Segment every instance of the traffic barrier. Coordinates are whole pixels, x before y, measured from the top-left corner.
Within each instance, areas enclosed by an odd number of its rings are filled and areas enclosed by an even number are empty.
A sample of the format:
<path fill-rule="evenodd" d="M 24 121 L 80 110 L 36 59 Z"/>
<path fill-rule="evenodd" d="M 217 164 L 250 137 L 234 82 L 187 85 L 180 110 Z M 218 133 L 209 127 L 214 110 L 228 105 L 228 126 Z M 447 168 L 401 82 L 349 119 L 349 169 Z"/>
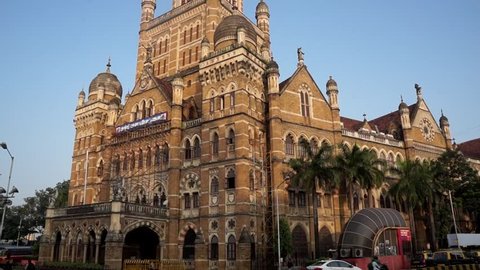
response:
<path fill-rule="evenodd" d="M 439 265 L 434 267 L 428 267 L 422 268 L 420 269 L 431 270 L 480 270 L 480 265 L 478 264 L 466 264 L 464 265 L 451 265 L 447 266 L 443 265 Z"/>
<path fill-rule="evenodd" d="M 185 264 L 183 260 L 173 260 L 169 259 L 159 260 L 151 260 L 131 259 L 127 259 L 129 260 L 124 260 L 123 265 L 124 270 L 186 270 Z"/>

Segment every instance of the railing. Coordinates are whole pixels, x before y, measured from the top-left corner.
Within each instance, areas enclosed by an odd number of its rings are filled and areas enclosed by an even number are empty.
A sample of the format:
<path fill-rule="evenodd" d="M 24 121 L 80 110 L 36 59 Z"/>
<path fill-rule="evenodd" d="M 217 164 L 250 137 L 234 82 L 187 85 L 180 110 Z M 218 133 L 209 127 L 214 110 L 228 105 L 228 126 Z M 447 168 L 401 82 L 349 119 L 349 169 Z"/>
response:
<path fill-rule="evenodd" d="M 183 122 L 183 128 L 189 128 L 201 125 L 202 121 L 202 118 L 197 118 L 199 119 L 196 119 L 188 121 Z"/>
<path fill-rule="evenodd" d="M 113 138 L 112 144 L 117 144 L 129 141 L 131 140 L 145 137 L 160 133 L 166 132 L 166 131 L 170 130 L 171 125 L 170 121 L 148 127 L 141 128 L 137 130 L 129 131 L 121 133 L 117 135 Z"/>
<path fill-rule="evenodd" d="M 403 147 L 403 142 L 398 140 L 396 140 L 392 137 L 391 136 L 379 135 L 362 132 L 351 131 L 343 129 L 342 131 L 342 135 L 350 137 L 359 138 L 364 140 L 376 142 L 378 143 L 390 145 L 398 147 Z"/>
<path fill-rule="evenodd" d="M 104 203 L 84 205 L 67 207 L 68 208 L 53 209 L 53 217 L 72 216 L 79 216 L 92 215 L 103 214 L 112 212 L 112 205 L 114 202 L 107 202 L 109 203 Z M 160 218 L 164 218 L 168 217 L 168 209 L 154 206 L 144 205 L 131 203 L 119 202 L 115 203 L 121 203 L 122 205 L 120 209 L 121 213 L 146 216 Z"/>
<path fill-rule="evenodd" d="M 149 260 L 131 259 L 127 259 L 129 260 L 124 260 L 123 265 L 123 270 L 183 270 L 187 269 L 184 261 L 180 260 L 172 260 L 168 259 L 158 260 Z"/>
<path fill-rule="evenodd" d="M 95 204 L 76 206 L 69 207 L 67 208 L 53 209 L 53 217 L 64 216 L 68 215 L 71 216 L 91 214 L 100 214 L 107 213 L 111 212 L 111 203 L 98 203 L 100 204 Z"/>
<path fill-rule="evenodd" d="M 121 207 L 123 208 L 125 213 L 130 214 L 150 216 L 154 217 L 165 218 L 168 216 L 167 209 L 158 207 L 145 205 L 129 203 L 124 203 L 124 207 Z"/>

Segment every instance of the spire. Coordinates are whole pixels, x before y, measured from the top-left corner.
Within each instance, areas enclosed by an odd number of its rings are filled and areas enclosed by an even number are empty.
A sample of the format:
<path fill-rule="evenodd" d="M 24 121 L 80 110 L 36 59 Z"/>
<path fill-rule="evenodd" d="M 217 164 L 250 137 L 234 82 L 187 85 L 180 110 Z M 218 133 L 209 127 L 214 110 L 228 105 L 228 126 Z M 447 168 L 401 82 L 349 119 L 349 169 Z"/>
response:
<path fill-rule="evenodd" d="M 109 56 L 108 61 L 108 62 L 106 66 L 107 67 L 106 72 L 107 73 L 111 73 L 110 69 L 111 67 L 111 59 Z"/>

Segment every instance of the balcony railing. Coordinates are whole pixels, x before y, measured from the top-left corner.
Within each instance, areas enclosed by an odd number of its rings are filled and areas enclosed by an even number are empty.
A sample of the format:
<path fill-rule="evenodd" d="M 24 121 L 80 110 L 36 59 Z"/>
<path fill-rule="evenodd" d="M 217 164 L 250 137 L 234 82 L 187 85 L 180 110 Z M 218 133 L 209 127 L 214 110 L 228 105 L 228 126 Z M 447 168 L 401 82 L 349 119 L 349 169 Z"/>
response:
<path fill-rule="evenodd" d="M 70 216 L 68 217 L 77 216 L 108 214 L 114 212 L 112 209 L 120 209 L 120 214 L 125 214 L 141 216 L 160 218 L 164 218 L 168 217 L 168 209 L 155 206 L 151 206 L 132 203 L 120 202 L 109 202 L 107 203 L 91 204 L 85 205 L 66 207 L 68 208 L 53 209 L 53 217 Z M 112 207 L 113 204 L 121 204 L 120 208 Z"/>

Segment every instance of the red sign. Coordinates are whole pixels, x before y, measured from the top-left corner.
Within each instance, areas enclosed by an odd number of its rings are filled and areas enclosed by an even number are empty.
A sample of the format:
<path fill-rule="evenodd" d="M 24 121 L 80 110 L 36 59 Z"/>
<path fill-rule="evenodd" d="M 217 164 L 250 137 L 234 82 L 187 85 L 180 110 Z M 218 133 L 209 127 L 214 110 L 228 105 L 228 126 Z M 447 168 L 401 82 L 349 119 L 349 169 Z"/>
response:
<path fill-rule="evenodd" d="M 398 231 L 398 235 L 399 239 L 400 239 L 404 241 L 411 241 L 411 235 L 410 230 L 406 229 L 399 229 Z"/>

